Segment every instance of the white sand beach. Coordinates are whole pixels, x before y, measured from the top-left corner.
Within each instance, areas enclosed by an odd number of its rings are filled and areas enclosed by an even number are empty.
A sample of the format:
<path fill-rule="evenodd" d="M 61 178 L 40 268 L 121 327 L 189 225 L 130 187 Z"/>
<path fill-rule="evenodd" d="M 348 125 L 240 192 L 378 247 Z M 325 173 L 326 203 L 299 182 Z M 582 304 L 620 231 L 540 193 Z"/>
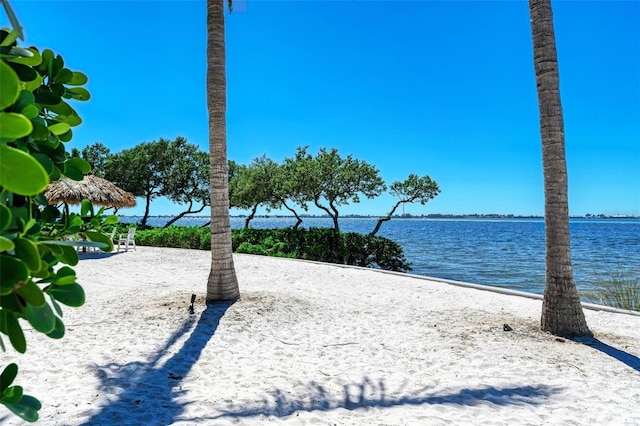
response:
<path fill-rule="evenodd" d="M 42 401 L 40 425 L 229 425 L 233 424 L 350 425 L 549 425 L 640 425 L 640 316 L 585 310 L 588 322 L 598 341 L 586 345 L 539 332 L 540 300 L 461 287 L 422 278 L 324 264 L 246 255 L 235 255 L 242 296 L 238 302 L 205 308 L 204 300 L 210 253 L 202 251 L 142 247 L 119 254 L 84 254 L 76 270 L 88 300 L 82 308 L 65 308 L 66 337 L 56 341 L 27 330 L 28 353 L 18 356 L 10 348 L 3 356 L 3 365 L 17 360 L 21 370 L 16 382 Z M 13 426 L 24 422 L 0 408 L 0 423 Z M 197 295 L 194 315 L 188 311 L 191 293 Z M 503 331 L 506 323 L 513 331 Z"/>

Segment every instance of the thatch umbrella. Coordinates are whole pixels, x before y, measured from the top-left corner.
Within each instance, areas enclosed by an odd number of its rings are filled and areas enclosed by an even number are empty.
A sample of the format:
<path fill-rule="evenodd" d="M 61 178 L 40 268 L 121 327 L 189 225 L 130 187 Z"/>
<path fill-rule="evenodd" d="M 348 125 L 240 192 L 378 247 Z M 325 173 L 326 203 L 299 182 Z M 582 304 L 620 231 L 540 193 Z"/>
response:
<path fill-rule="evenodd" d="M 84 176 L 83 181 L 77 181 L 63 177 L 59 180 L 50 183 L 44 194 L 51 204 L 55 204 L 59 202 L 65 202 L 69 204 L 80 204 L 83 199 L 88 199 L 94 204 L 109 207 L 134 207 L 136 203 L 135 197 L 130 193 L 118 187 L 109 181 L 91 174 Z"/>

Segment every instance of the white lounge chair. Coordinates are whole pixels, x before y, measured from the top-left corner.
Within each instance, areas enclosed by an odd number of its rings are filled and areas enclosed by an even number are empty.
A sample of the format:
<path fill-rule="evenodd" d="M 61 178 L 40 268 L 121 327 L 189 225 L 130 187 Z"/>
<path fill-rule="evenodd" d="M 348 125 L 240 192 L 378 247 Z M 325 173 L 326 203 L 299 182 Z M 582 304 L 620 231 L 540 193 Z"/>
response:
<path fill-rule="evenodd" d="M 134 236 L 135 236 L 136 228 L 129 228 L 128 233 L 126 234 L 120 234 L 117 243 L 117 251 L 119 252 L 121 244 L 127 252 L 130 245 L 136 250 L 136 246 Z"/>

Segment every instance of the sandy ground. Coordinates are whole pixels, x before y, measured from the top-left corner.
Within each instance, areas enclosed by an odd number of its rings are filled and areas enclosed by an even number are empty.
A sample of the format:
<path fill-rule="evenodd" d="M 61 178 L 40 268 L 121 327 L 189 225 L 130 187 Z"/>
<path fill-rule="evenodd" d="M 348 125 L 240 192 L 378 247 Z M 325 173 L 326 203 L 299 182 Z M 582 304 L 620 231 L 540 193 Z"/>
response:
<path fill-rule="evenodd" d="M 522 425 L 640 425 L 640 316 L 585 310 L 588 322 L 598 340 L 585 344 L 554 337 L 538 331 L 541 301 L 450 285 L 445 283 L 363 269 L 247 255 L 234 257 L 242 295 L 239 301 L 206 308 L 204 302 L 210 252 L 140 247 L 135 251 L 116 254 L 84 254 L 76 270 L 88 298 L 83 308 L 65 308 L 66 337 L 56 341 L 27 330 L 27 354 L 4 353 L 2 365 L 17 360 L 20 366 L 19 384 L 43 402 L 40 423 L 54 425 L 282 424 L 307 425 L 438 425 L 443 424 Z M 23 423 L 0 407 L 0 423 L 14 425 Z M 195 314 L 189 314 L 190 294 L 196 294 Z M 503 331 L 506 323 L 513 331 Z"/>

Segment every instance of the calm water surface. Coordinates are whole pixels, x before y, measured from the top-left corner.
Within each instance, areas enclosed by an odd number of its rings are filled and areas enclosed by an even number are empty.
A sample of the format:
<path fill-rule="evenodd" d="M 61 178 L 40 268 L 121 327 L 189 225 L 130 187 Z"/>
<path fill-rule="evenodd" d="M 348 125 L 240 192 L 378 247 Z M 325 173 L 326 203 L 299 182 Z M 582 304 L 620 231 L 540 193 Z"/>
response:
<path fill-rule="evenodd" d="M 545 246 L 544 223 L 543 219 L 405 219 L 395 218 L 382 225 L 378 235 L 392 239 L 402 245 L 406 258 L 413 264 L 411 273 L 428 276 L 502 287 L 541 294 L 544 288 L 545 276 Z M 570 226 L 575 283 L 580 290 L 589 290 L 599 274 L 605 269 L 630 268 L 640 274 L 640 219 L 571 219 Z M 375 227 L 376 218 L 345 218 L 340 220 L 341 231 L 368 233 Z M 277 228 L 295 225 L 294 218 L 256 218 L 251 221 L 251 226 L 257 228 Z M 302 227 L 332 227 L 331 219 L 319 218 L 305 218 Z M 209 218 L 184 218 L 176 224 L 182 225 L 203 225 Z M 161 226 L 170 218 L 154 217 L 148 220 L 150 225 Z M 231 218 L 232 228 L 244 227 L 244 218 Z M 122 218 L 123 221 L 134 222 L 140 218 Z"/>

